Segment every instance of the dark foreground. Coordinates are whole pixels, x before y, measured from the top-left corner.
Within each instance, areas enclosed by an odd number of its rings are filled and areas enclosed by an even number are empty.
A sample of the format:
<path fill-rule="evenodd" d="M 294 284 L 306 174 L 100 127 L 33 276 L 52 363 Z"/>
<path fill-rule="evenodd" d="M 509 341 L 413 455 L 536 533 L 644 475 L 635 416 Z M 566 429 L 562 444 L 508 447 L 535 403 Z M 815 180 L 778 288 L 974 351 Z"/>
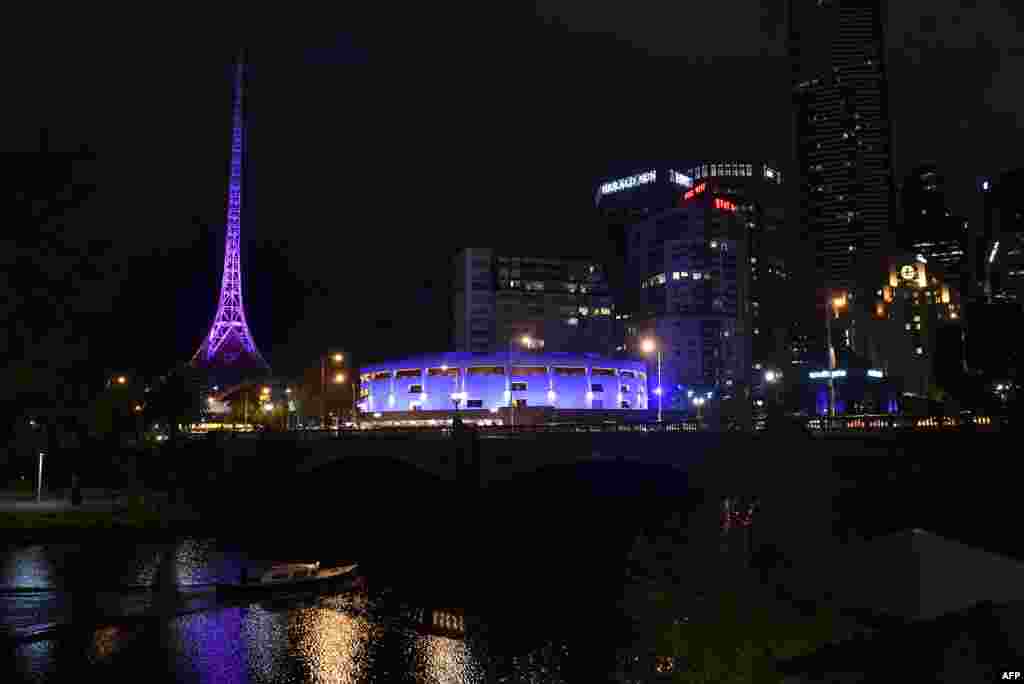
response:
<path fill-rule="evenodd" d="M 483 491 L 440 481 L 399 462 L 341 463 L 302 477 L 274 468 L 240 468 L 232 477 L 189 490 L 188 499 L 202 514 L 198 523 L 175 523 L 160 529 L 117 532 L 127 540 L 196 534 L 257 556 L 319 558 L 323 563 L 358 558 L 378 585 L 394 586 L 428 604 L 454 606 L 480 618 L 478 631 L 491 660 L 501 661 L 559 646 L 559 676 L 568 681 L 604 681 L 615 668 L 615 653 L 635 645 L 638 638 L 623 603 L 630 600 L 631 553 L 639 536 L 654 534 L 670 518 L 689 520 L 673 549 L 681 588 L 715 562 L 696 540 L 719 525 L 715 512 L 722 495 L 751 494 L 761 499 L 752 552 L 772 560 L 776 578 L 850 542 L 910 527 L 919 527 L 1014 557 L 1024 557 L 1016 539 L 990 522 L 1014 516 L 1014 472 L 1001 456 L 1000 436 L 958 440 L 945 436 L 908 445 L 824 445 L 816 450 L 773 447 L 736 454 L 719 454 L 684 473 L 667 467 L 605 463 L 553 468 Z M 48 538 L 57 541 L 62 533 L 50 529 Z"/>

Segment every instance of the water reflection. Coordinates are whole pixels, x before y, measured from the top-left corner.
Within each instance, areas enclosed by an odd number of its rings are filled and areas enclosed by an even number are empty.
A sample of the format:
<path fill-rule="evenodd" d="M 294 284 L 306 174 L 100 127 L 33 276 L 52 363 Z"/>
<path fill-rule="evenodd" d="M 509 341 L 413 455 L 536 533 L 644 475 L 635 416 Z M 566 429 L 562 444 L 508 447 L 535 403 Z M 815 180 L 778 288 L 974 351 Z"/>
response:
<path fill-rule="evenodd" d="M 118 674 L 158 682 L 166 671 L 171 681 L 201 683 L 284 682 L 339 683 L 413 681 L 428 684 L 443 683 L 474 684 L 486 680 L 480 654 L 466 641 L 424 634 L 372 613 L 354 614 L 328 606 L 346 606 L 346 597 L 335 596 L 311 605 L 296 605 L 286 608 L 279 603 L 270 608 L 260 604 L 223 608 L 161 620 L 139 626 L 111 626 L 92 630 L 87 643 L 72 637 L 18 645 L 16 652 L 18 680 L 49 681 L 54 674 L 71 674 L 80 679 L 90 679 L 89 669 L 101 667 L 99 680 Z"/>
<path fill-rule="evenodd" d="M 302 680 L 313 682 L 340 682 L 345 684 L 362 680 L 366 677 L 368 668 L 367 643 L 381 638 L 383 629 L 370 623 L 367 619 L 324 608 L 303 608 L 289 612 L 289 636 L 292 642 L 291 652 L 299 659 L 304 676 Z"/>
<path fill-rule="evenodd" d="M 8 646 L 13 661 L 0 662 L 0 681 L 111 680 L 154 682 L 385 682 L 404 681 L 469 684 L 486 681 L 482 647 L 467 641 L 429 633 L 431 611 L 421 606 L 355 592 L 323 596 L 289 597 L 240 605 L 225 603 L 212 590 L 183 589 L 221 578 L 235 579 L 240 558 L 220 552 L 212 541 L 184 540 L 173 544 L 119 547 L 36 546 L 0 552 L 0 575 L 7 586 L 60 586 L 68 591 L 0 596 L 0 612 L 7 627 L 31 625 L 33 619 L 60 622 L 75 617 L 112 616 L 113 623 L 96 629 L 87 623 L 55 638 Z M 105 576 L 113 576 L 126 585 L 150 584 L 154 591 L 97 591 L 91 584 Z M 462 624 L 462 614 L 446 613 L 437 618 L 451 630 Z M 116 616 L 149 616 L 127 622 Z M 180 614 L 187 607 L 200 607 L 199 612 Z"/>
<path fill-rule="evenodd" d="M 59 584 L 61 566 L 54 558 L 51 549 L 42 545 L 33 545 L 9 550 L 0 554 L 0 587 L 39 588 L 50 588 Z"/>
<path fill-rule="evenodd" d="M 172 562 L 174 582 L 181 586 L 203 585 L 217 581 L 237 563 L 235 556 L 219 552 L 215 540 L 205 539 L 184 539 L 174 544 L 118 544 L 83 546 L 75 544 L 34 545 L 14 548 L 0 549 L 0 588 L 61 589 L 70 580 L 80 579 L 84 575 L 87 579 L 105 587 L 137 588 L 151 586 L 156 582 L 160 565 L 166 559 Z"/>
<path fill-rule="evenodd" d="M 479 659 L 471 653 L 465 641 L 444 637 L 419 635 L 415 638 L 413 647 L 416 681 L 431 684 L 438 684 L 450 682 L 483 682 L 485 677 L 485 671 Z"/>
<path fill-rule="evenodd" d="M 245 682 L 249 681 L 248 673 L 249 647 L 250 641 L 245 638 L 245 617 L 241 608 L 212 611 L 176 618 L 167 623 L 166 637 L 160 640 L 169 647 L 174 657 L 173 671 L 179 681 L 189 681 L 203 684 Z"/>

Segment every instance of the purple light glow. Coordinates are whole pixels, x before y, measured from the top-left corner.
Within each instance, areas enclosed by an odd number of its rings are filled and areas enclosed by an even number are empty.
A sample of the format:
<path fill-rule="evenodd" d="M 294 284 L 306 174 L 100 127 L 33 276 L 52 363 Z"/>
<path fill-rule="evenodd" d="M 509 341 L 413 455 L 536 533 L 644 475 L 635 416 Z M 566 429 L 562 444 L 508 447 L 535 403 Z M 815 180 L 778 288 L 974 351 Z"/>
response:
<path fill-rule="evenodd" d="M 246 321 L 243 305 L 240 254 L 240 222 L 242 179 L 242 165 L 244 145 L 244 125 L 242 105 L 243 95 L 244 61 L 240 55 L 235 77 L 234 94 L 232 145 L 224 264 L 222 281 L 217 312 L 209 333 L 192 361 L 206 365 L 233 365 L 241 354 L 231 350 L 239 348 L 247 357 L 248 363 L 267 369 L 268 365 L 256 347 Z"/>

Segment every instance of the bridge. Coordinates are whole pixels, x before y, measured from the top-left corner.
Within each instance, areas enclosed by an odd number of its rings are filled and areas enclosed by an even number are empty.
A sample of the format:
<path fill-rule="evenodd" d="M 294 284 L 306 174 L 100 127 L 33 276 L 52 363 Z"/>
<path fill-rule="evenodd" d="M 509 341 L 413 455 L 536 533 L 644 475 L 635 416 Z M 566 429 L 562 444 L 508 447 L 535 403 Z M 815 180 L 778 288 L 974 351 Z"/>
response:
<path fill-rule="evenodd" d="M 450 428 L 307 430 L 280 432 L 216 432 L 205 435 L 206 439 L 215 440 L 224 458 L 227 473 L 247 463 L 287 460 L 297 473 L 312 473 L 332 463 L 365 459 L 388 459 L 408 464 L 450 483 L 469 479 L 483 488 L 547 467 L 585 463 L 629 463 L 666 466 L 686 472 L 705 461 L 727 456 L 782 450 L 815 453 L 831 450 L 833 440 L 859 441 L 885 448 L 900 448 L 904 442 L 931 434 L 941 439 L 954 434 L 998 432 L 1005 424 L 998 419 L 983 417 L 968 419 L 919 418 L 903 419 L 884 416 L 864 416 L 812 420 L 779 433 L 770 431 L 750 433 L 701 429 L 696 423 L 507 426 L 467 428 L 455 431 Z"/>

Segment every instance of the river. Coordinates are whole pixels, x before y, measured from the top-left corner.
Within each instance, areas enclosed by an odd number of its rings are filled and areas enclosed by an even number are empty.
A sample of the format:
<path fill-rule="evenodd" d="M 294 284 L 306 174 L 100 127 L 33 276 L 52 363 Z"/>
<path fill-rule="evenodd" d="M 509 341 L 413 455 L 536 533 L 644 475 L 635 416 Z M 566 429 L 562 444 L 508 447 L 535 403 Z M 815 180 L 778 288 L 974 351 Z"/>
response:
<path fill-rule="evenodd" d="M 334 594 L 309 594 L 234 604 L 217 597 L 213 582 L 238 579 L 243 565 L 254 570 L 268 566 L 275 559 L 259 558 L 209 539 L 184 539 L 174 543 L 156 544 L 105 543 L 32 545 L 0 549 L 0 629 L 6 636 L 0 668 L 0 681 L 271 682 L 484 682 L 490 678 L 508 681 L 560 682 L 550 660 L 561 647 L 552 645 L 503 665 L 500 678 L 489 660 L 478 620 L 466 614 L 466 639 L 429 634 L 415 622 L 418 612 L 435 608 L 395 587 L 369 586 L 369 590 Z"/>

